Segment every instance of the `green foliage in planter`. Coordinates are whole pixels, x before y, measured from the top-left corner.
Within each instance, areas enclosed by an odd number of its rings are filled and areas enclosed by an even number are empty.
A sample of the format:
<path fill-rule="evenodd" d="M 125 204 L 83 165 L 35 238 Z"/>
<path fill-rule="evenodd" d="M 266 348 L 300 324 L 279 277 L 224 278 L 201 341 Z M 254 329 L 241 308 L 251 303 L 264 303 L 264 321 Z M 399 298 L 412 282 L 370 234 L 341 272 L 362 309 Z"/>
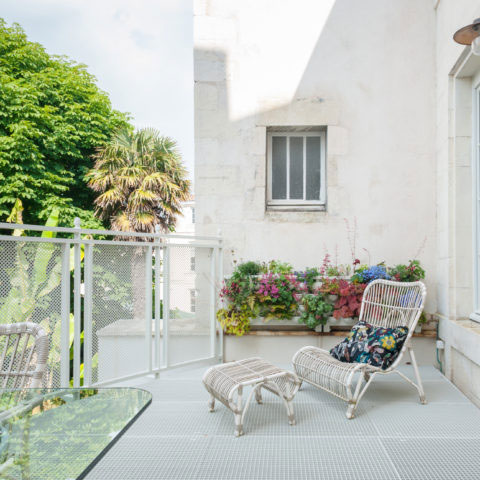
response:
<path fill-rule="evenodd" d="M 397 265 L 389 269 L 389 273 L 391 277 L 397 281 L 404 282 L 412 282 L 424 279 L 425 277 L 425 270 L 421 266 L 419 260 L 410 260 L 408 265 L 402 264 Z"/>
<path fill-rule="evenodd" d="M 217 310 L 217 318 L 226 334 L 233 334 L 238 336 L 242 336 L 250 330 L 250 322 L 253 317 L 251 309 L 247 305 L 243 305 L 238 312 L 235 308 L 223 309 Z"/>
<path fill-rule="evenodd" d="M 258 263 L 253 261 L 250 261 L 239 264 L 232 275 L 232 277 L 243 278 L 248 276 L 252 276 L 259 275 L 262 270 L 262 266 Z"/>
<path fill-rule="evenodd" d="M 303 271 L 296 271 L 295 274 L 297 281 L 304 283 L 306 285 L 308 292 L 313 293 L 313 288 L 317 278 L 320 276 L 320 270 L 315 267 L 311 267 L 313 268 L 308 268 Z"/>
<path fill-rule="evenodd" d="M 320 294 L 307 294 L 303 297 L 302 301 L 304 308 L 299 320 L 299 323 L 303 323 L 313 330 L 319 325 L 325 325 L 328 319 L 332 315 L 334 306 L 326 300 L 323 294 L 319 293 Z"/>
<path fill-rule="evenodd" d="M 275 274 L 293 274 L 293 269 L 292 265 L 287 262 L 283 262 L 272 260 L 268 263 L 262 263 L 262 273 L 266 274 L 270 273 Z"/>

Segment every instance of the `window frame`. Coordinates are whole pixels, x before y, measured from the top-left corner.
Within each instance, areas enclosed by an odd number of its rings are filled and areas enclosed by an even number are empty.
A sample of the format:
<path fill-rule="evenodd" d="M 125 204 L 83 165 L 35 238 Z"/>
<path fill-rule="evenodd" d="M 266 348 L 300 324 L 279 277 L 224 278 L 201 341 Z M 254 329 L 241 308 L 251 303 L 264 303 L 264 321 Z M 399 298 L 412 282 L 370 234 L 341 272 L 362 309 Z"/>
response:
<path fill-rule="evenodd" d="M 295 131 L 292 126 L 292 130 L 279 131 L 267 131 L 267 207 L 279 207 L 314 208 L 325 207 L 326 201 L 326 130 L 308 131 Z M 287 138 L 286 147 L 286 151 L 287 165 L 286 170 L 287 196 L 289 196 L 290 184 L 290 137 L 304 137 L 303 144 L 303 193 L 304 199 L 272 199 L 272 184 L 273 180 L 272 167 L 272 140 L 275 136 Z M 320 200 L 306 200 L 306 139 L 309 136 L 316 137 L 320 136 Z"/>

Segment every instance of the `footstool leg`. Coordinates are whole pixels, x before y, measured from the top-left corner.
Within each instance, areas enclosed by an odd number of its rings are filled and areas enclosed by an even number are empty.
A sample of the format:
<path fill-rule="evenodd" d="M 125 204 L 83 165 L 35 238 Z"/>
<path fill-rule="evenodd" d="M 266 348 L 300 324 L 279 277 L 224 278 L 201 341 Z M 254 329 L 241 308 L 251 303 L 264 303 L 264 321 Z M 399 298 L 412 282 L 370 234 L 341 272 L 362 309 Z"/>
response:
<path fill-rule="evenodd" d="M 237 390 L 237 399 L 236 412 L 234 412 L 235 418 L 235 431 L 234 433 L 236 437 L 243 435 L 243 411 L 242 400 L 243 388 L 241 385 Z"/>
<path fill-rule="evenodd" d="M 292 401 L 286 401 L 287 411 L 288 417 L 288 421 L 290 425 L 295 425 L 296 423 L 294 414 L 293 405 Z"/>
<path fill-rule="evenodd" d="M 242 415 L 243 414 L 239 414 L 235 413 L 235 431 L 234 433 L 236 437 L 238 437 L 244 434 L 243 430 Z"/>
<path fill-rule="evenodd" d="M 295 420 L 293 407 L 291 391 L 291 385 L 288 381 L 285 386 L 286 390 L 286 396 L 284 396 L 285 403 L 287 409 L 288 421 L 290 425 L 295 425 Z"/>
<path fill-rule="evenodd" d="M 255 397 L 258 404 L 263 404 L 263 401 L 261 391 L 261 386 L 257 388 L 256 387 L 255 393 Z"/>
<path fill-rule="evenodd" d="M 214 412 L 215 402 L 215 398 L 212 394 L 210 397 L 210 400 L 208 402 L 209 410 L 210 412 Z"/>

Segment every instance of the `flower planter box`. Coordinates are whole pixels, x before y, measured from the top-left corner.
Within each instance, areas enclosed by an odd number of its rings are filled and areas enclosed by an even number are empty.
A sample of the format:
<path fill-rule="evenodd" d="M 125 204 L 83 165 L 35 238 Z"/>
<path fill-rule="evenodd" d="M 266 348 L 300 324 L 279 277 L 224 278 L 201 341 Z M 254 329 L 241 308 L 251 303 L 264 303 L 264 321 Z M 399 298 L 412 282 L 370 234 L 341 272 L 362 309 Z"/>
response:
<path fill-rule="evenodd" d="M 341 318 L 337 319 L 333 317 L 330 317 L 325 325 L 318 326 L 315 330 L 318 331 L 322 331 L 326 333 L 330 332 L 332 327 L 348 327 L 347 330 L 349 330 L 359 320 L 356 318 Z"/>
<path fill-rule="evenodd" d="M 349 327 L 344 330 L 350 330 L 352 326 L 358 322 L 358 318 L 345 318 L 335 319 L 334 317 L 330 317 L 325 325 L 321 325 L 315 328 L 315 331 L 327 333 L 330 332 L 332 327 Z M 418 323 L 414 331 L 416 333 L 422 333 L 422 325 Z M 342 331 L 345 328 L 341 328 Z"/>
<path fill-rule="evenodd" d="M 253 331 L 266 330 L 293 331 L 309 331 L 310 329 L 305 325 L 299 322 L 299 316 L 296 316 L 290 319 L 278 319 L 274 318 L 266 320 L 264 317 L 257 317 L 251 320 L 250 324 Z"/>

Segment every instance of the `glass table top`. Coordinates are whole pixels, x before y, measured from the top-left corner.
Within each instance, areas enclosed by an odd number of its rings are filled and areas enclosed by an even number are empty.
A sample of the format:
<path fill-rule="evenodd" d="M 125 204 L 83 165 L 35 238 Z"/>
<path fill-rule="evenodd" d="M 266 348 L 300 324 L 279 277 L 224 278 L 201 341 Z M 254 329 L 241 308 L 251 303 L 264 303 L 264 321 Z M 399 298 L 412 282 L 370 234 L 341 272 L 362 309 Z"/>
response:
<path fill-rule="evenodd" d="M 132 388 L 115 388 L 93 389 L 79 388 L 81 389 L 29 389 L 22 391 L 0 391 L 0 478 L 9 480 L 14 479 L 31 480 L 66 480 L 83 478 L 93 466 L 151 402 L 151 394 L 144 390 Z"/>

